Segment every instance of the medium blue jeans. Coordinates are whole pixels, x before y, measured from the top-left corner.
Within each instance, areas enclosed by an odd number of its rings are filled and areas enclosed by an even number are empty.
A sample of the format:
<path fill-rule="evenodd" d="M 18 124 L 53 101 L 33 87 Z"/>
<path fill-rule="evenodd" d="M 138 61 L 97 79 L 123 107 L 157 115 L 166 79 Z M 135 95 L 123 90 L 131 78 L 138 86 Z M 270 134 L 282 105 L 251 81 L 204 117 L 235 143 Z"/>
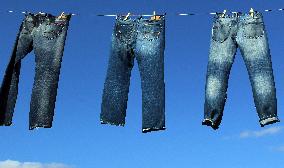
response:
<path fill-rule="evenodd" d="M 234 60 L 235 55 L 237 48 L 239 48 L 245 63 L 248 72 L 253 94 L 255 106 L 258 113 L 260 125 L 263 126 L 277 122 L 279 122 L 277 115 L 277 105 L 276 92 L 273 73 L 270 53 L 268 43 L 267 35 L 263 21 L 263 17 L 261 13 L 255 12 L 253 18 L 251 15 L 247 14 L 236 13 L 231 16 L 226 15 L 225 17 L 221 17 L 221 14 L 215 15 L 212 32 L 212 36 L 210 49 L 209 60 L 207 68 L 207 73 L 205 95 L 204 120 L 201 124 L 210 126 L 214 129 L 218 128 L 221 122 L 225 103 L 226 102 L 229 73 Z"/>
<path fill-rule="evenodd" d="M 70 14 L 66 15 L 66 18 L 60 18 L 47 14 L 34 14 L 28 13 L 22 23 L 17 37 L 10 61 L 7 67 L 3 81 L 0 90 L 0 125 L 8 126 L 12 124 L 12 118 L 17 97 L 19 77 L 20 73 L 21 61 L 24 57 L 34 49 L 36 65 L 35 70 L 35 75 L 31 98 L 29 118 L 29 129 L 31 130 L 37 127 L 43 127 L 48 128 L 52 127 L 53 118 L 58 85 L 60 69 L 69 22 L 71 16 Z"/>
<path fill-rule="evenodd" d="M 144 133 L 156 130 L 161 130 L 165 129 L 165 95 L 164 72 L 164 59 L 165 37 L 165 20 L 163 15 L 160 20 L 150 20 L 142 18 L 124 20 L 124 16 L 119 16 L 116 20 L 112 37 L 111 53 L 109 59 L 107 73 L 103 92 L 100 118 L 102 124 L 108 123 L 114 125 L 119 125 L 123 126 L 125 122 L 127 104 L 131 71 L 134 64 L 134 58 L 136 57 L 138 64 L 141 78 L 142 94 L 142 132 Z"/>

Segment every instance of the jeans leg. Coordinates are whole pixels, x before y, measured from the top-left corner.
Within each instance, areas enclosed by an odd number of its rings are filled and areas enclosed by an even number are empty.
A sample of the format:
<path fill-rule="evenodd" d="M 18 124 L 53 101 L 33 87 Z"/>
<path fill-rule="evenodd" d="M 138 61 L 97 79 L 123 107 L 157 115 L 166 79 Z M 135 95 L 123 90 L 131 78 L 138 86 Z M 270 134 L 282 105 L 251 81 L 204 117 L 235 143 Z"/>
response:
<path fill-rule="evenodd" d="M 257 38 L 250 38 L 252 39 L 243 38 L 240 47 L 244 61 L 245 62 L 252 88 L 255 106 L 260 120 L 259 121 L 262 127 L 269 124 L 275 123 L 280 121 L 277 116 L 277 105 L 276 92 L 273 73 L 270 53 L 267 39 L 266 34 Z"/>
<path fill-rule="evenodd" d="M 134 63 L 133 56 L 133 51 L 126 43 L 121 41 L 116 37 L 114 32 L 112 39 L 111 53 L 109 58 L 107 72 L 105 81 L 104 86 L 102 98 L 101 111 L 100 116 L 101 124 L 108 124 L 124 126 L 125 122 L 126 113 L 128 96 L 130 81 L 130 77 L 132 68 Z"/>
<path fill-rule="evenodd" d="M 20 72 L 21 62 L 20 60 L 18 63 L 14 64 L 14 61 L 10 61 L 10 62 L 6 70 L 3 82 L 1 87 L 0 94 L 0 99 L 1 97 L 0 104 L 0 112 L 1 110 L 0 117 L 0 125 L 4 125 L 9 126 L 12 124 L 12 119 L 16 102 L 17 97 L 18 93 L 18 85 Z"/>
<path fill-rule="evenodd" d="M 13 51 L 8 65 L 6 69 L 5 74 L 0 90 L 0 125 L 4 125 L 8 126 L 12 124 L 12 119 L 16 102 L 18 93 L 18 87 L 19 79 L 21 64 L 21 59 L 25 57 L 28 53 L 32 51 L 33 47 L 32 46 L 32 38 L 30 33 L 28 33 L 26 29 L 23 29 L 23 23 L 20 27 L 20 29 L 16 39 Z"/>
<path fill-rule="evenodd" d="M 224 108 L 227 96 L 227 92 L 228 82 L 230 71 L 233 63 L 236 50 L 236 43 L 230 37 L 226 41 L 222 42 L 217 42 L 213 40 L 211 42 L 209 58 L 207 69 L 206 83 L 205 92 L 204 117 L 204 121 L 201 123 L 204 125 L 210 126 L 214 129 L 218 129 L 222 119 L 223 113 Z"/>
<path fill-rule="evenodd" d="M 65 25 L 58 29 L 58 25 L 51 25 L 54 27 L 48 27 L 44 24 L 39 26 L 34 38 L 35 62 L 36 60 L 35 74 L 33 86 L 30 106 L 29 121 L 29 129 L 31 130 L 37 127 L 51 128 L 53 120 L 56 99 L 59 79 L 61 65 L 65 43 L 66 39 L 70 17 L 69 15 L 67 20 L 61 22 Z M 54 33 L 55 30 L 63 30 L 58 32 Z"/>
<path fill-rule="evenodd" d="M 30 122 L 29 126 L 30 130 L 31 130 L 37 127 L 43 127 L 48 128 L 52 127 L 52 123 L 54 114 L 55 103 L 56 99 L 58 84 L 60 69 L 61 62 L 61 58 L 59 58 L 59 59 L 53 62 L 49 61 L 46 59 L 40 59 L 36 62 L 35 75 L 33 87 L 32 92 L 30 108 Z M 55 57 L 50 55 L 49 57 Z"/>
<path fill-rule="evenodd" d="M 136 54 L 141 78 L 142 96 L 142 133 L 161 130 L 165 130 L 165 94 L 164 71 L 164 36 L 164 27 L 161 28 L 156 31 L 161 31 L 159 37 L 155 37 L 158 33 L 150 35 L 139 34 L 136 46 L 137 51 Z"/>

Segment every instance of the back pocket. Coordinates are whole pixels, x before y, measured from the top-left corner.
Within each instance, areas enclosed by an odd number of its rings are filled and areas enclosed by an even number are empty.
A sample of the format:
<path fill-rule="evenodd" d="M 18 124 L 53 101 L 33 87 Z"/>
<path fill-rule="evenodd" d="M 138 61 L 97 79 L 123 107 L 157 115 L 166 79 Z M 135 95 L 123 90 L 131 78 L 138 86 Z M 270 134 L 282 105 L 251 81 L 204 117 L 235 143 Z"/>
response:
<path fill-rule="evenodd" d="M 27 16 L 25 20 L 23 22 L 22 31 L 21 29 L 21 34 L 27 34 L 25 35 L 31 34 L 32 31 L 35 26 L 36 23 L 35 22 L 34 18 L 31 16 Z"/>
<path fill-rule="evenodd" d="M 131 39 L 134 33 L 134 29 L 133 24 L 116 24 L 114 28 L 114 32 L 117 39 L 122 42 L 129 42 Z"/>
<path fill-rule="evenodd" d="M 255 38 L 262 37 L 264 34 L 264 27 L 263 22 L 248 22 L 250 23 L 245 23 L 243 26 L 243 36 L 246 38 Z"/>
<path fill-rule="evenodd" d="M 64 26 L 64 25 L 52 23 L 45 25 L 45 27 L 43 31 L 43 36 L 49 40 L 55 39 L 56 38 L 62 33 Z"/>
<path fill-rule="evenodd" d="M 227 40 L 230 35 L 231 30 L 231 26 L 230 23 L 222 23 L 221 21 L 217 21 L 215 22 L 214 22 L 212 30 L 212 38 L 214 41 L 221 42 L 221 43 Z"/>
<path fill-rule="evenodd" d="M 161 32 L 159 31 L 155 31 L 151 32 L 153 31 L 149 32 L 145 31 L 143 33 L 143 37 L 142 35 L 143 39 L 149 40 L 147 41 L 152 41 L 160 38 Z"/>

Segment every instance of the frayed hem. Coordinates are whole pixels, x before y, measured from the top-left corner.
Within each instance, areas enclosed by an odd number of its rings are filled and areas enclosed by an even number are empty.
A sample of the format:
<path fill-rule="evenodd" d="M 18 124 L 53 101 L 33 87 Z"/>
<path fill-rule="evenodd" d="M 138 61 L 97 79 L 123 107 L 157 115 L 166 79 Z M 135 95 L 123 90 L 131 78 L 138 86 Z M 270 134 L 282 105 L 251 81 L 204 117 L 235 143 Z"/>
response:
<path fill-rule="evenodd" d="M 142 133 L 147 133 L 153 131 L 165 130 L 167 128 L 163 127 L 154 127 L 152 128 L 144 128 L 142 129 Z"/>
<path fill-rule="evenodd" d="M 277 122 L 281 122 L 280 121 L 277 116 L 276 117 L 272 117 L 265 119 L 259 121 L 262 128 L 263 127 L 266 125 L 273 124 Z"/>
<path fill-rule="evenodd" d="M 8 122 L 10 123 L 1 123 L 0 126 L 11 126 L 12 124 L 12 122 Z"/>
<path fill-rule="evenodd" d="M 219 126 L 214 124 L 214 122 L 210 119 L 205 119 L 202 121 L 202 125 L 210 126 L 211 127 L 215 130 L 216 130 L 220 127 Z"/>
<path fill-rule="evenodd" d="M 124 127 L 125 123 L 117 123 L 109 122 L 101 120 L 101 122 L 100 120 L 101 124 L 107 124 L 111 125 L 120 126 Z"/>
<path fill-rule="evenodd" d="M 40 128 L 50 128 L 53 126 L 51 125 L 33 125 L 35 126 L 31 126 L 30 125 L 29 130 L 32 130 Z"/>

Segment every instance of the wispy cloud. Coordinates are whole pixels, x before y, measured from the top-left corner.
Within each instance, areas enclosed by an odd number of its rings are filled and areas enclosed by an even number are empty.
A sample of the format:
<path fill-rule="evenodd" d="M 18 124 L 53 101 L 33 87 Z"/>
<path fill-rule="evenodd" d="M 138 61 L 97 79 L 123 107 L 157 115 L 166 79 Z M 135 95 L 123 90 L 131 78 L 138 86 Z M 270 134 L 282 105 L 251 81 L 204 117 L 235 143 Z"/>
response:
<path fill-rule="evenodd" d="M 7 160 L 3 161 L 0 161 L 0 168 L 70 168 L 72 167 L 64 164 L 58 163 L 49 163 L 45 164 L 47 163 L 31 162 L 22 162 L 11 160 Z"/>
<path fill-rule="evenodd" d="M 284 127 L 276 126 L 278 127 L 274 126 L 276 127 L 272 127 L 258 131 L 244 131 L 239 134 L 239 137 L 242 138 L 256 137 L 260 137 L 270 135 L 279 133 L 283 128 Z"/>
<path fill-rule="evenodd" d="M 279 133 L 284 129 L 284 126 L 273 126 L 275 127 L 265 128 L 267 129 L 262 129 L 258 131 L 254 131 L 250 130 L 243 131 L 238 134 L 232 135 L 223 136 L 222 139 L 225 140 L 236 139 L 241 138 L 241 139 L 254 137 L 255 138 L 266 136 L 267 136 Z"/>
<path fill-rule="evenodd" d="M 274 148 L 274 150 L 282 152 L 284 152 L 284 144 L 283 146 L 279 146 Z"/>

